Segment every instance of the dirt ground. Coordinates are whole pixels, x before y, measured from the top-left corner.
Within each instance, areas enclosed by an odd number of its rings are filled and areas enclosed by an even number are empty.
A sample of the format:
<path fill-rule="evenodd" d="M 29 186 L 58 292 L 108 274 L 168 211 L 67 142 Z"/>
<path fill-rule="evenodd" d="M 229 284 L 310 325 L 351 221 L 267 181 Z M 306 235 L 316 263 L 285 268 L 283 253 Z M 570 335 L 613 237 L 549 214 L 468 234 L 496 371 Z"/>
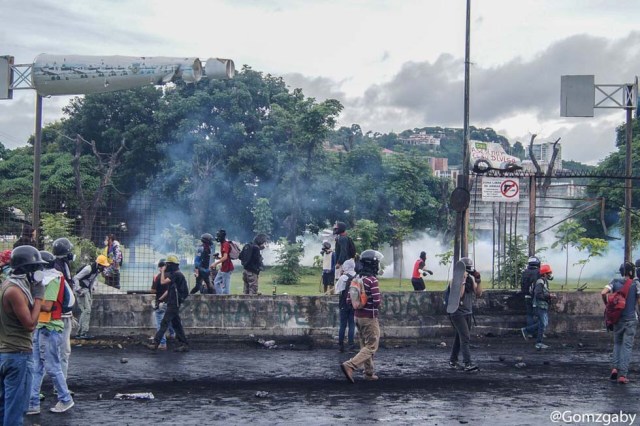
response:
<path fill-rule="evenodd" d="M 195 340 L 189 353 L 163 352 L 153 353 L 141 345 L 130 342 L 112 343 L 110 347 L 97 344 L 74 347 L 69 368 L 69 386 L 75 393 L 75 407 L 65 414 L 52 414 L 47 411 L 55 403 L 49 380 L 45 380 L 41 415 L 27 417 L 26 425 L 115 425 L 302 424 L 309 425 L 360 424 L 418 424 L 451 425 L 459 424 L 524 425 L 554 424 L 550 418 L 555 410 L 565 416 L 566 424 L 640 424 L 640 418 L 616 423 L 612 414 L 634 415 L 640 411 L 640 358 L 634 353 L 629 385 L 619 385 L 608 381 L 611 342 L 605 332 L 589 338 L 570 336 L 548 338 L 549 349 L 539 352 L 534 349 L 534 343 L 517 337 L 473 337 L 472 356 L 480 367 L 479 372 L 469 373 L 449 369 L 447 364 L 451 341 L 447 338 L 445 348 L 439 339 L 418 345 L 388 346 L 383 343 L 375 359 L 379 382 L 365 382 L 359 374 L 354 384 L 347 383 L 338 366 L 350 356 L 331 348 L 317 348 L 281 342 L 276 349 L 266 349 L 256 343 L 226 345 Z M 154 400 L 114 401 L 115 393 L 153 392 Z M 576 416 L 602 413 L 609 415 L 590 418 Z M 515 367 L 520 361 L 527 366 Z"/>

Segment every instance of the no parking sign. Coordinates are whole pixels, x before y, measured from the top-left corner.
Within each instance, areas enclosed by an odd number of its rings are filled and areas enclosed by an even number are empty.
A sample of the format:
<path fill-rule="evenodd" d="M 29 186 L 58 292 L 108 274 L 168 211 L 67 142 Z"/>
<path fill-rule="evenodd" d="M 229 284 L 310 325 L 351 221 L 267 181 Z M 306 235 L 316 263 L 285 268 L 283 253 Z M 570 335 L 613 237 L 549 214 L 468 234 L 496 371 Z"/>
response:
<path fill-rule="evenodd" d="M 490 202 L 519 202 L 520 186 L 519 178 L 496 178 L 482 177 L 482 200 Z"/>

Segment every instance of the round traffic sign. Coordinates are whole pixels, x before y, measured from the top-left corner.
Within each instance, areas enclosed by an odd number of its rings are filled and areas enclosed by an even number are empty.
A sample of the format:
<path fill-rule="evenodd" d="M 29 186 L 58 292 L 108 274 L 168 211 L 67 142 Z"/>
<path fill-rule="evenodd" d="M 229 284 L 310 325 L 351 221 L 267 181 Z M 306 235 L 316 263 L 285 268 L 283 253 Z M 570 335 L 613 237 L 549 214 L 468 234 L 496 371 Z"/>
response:
<path fill-rule="evenodd" d="M 500 187 L 501 195 L 507 198 L 512 198 L 518 195 L 519 191 L 519 183 L 514 180 L 508 179 L 503 181 Z"/>

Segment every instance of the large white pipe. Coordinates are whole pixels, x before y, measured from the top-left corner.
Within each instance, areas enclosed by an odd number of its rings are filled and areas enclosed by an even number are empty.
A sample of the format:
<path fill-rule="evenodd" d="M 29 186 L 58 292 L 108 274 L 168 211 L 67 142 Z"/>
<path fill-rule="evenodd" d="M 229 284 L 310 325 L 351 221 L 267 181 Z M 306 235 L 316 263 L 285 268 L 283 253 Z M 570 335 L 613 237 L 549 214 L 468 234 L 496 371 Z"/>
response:
<path fill-rule="evenodd" d="M 84 94 L 108 92 L 135 88 L 147 85 L 155 85 L 167 83 L 175 79 L 180 78 L 189 83 L 195 83 L 203 77 L 203 68 L 199 58 L 144 57 L 64 55 L 41 54 L 35 59 L 32 70 L 32 83 L 39 95 L 43 96 Z"/>
<path fill-rule="evenodd" d="M 235 73 L 235 68 L 234 61 L 230 59 L 214 58 L 210 58 L 206 60 L 204 73 L 206 78 L 230 79 L 234 77 Z"/>

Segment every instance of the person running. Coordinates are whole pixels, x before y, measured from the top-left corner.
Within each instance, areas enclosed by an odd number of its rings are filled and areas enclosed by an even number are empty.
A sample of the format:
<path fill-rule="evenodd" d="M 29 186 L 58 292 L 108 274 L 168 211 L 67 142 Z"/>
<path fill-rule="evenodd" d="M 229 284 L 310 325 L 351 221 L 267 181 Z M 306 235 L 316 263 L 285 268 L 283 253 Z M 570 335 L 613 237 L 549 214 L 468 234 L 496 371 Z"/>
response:
<path fill-rule="evenodd" d="M 419 257 L 414 264 L 411 282 L 415 291 L 426 291 L 426 286 L 423 277 L 428 274 L 433 275 L 432 271 L 426 269 L 426 252 L 422 251 Z"/>
<path fill-rule="evenodd" d="M 161 282 L 165 282 L 165 278 L 169 277 L 170 281 L 168 289 L 158 298 L 158 302 L 162 302 L 166 301 L 167 305 L 166 311 L 162 319 L 160 328 L 157 332 L 154 338 L 153 343 L 149 345 L 150 349 L 157 350 L 163 337 L 171 323 L 177 338 L 183 345 L 174 350 L 180 352 L 185 352 L 189 350 L 188 342 L 185 335 L 179 313 L 180 307 L 189 294 L 188 286 L 184 275 L 179 269 L 179 261 L 176 255 L 169 255 L 165 262 L 165 269 L 161 271 Z"/>
<path fill-rule="evenodd" d="M 470 331 L 472 326 L 473 304 L 474 298 L 482 296 L 482 291 L 480 274 L 475 270 L 473 260 L 468 257 L 459 259 L 465 264 L 464 284 L 461 291 L 459 308 L 453 313 L 449 314 L 449 318 L 455 330 L 455 336 L 449 360 L 449 367 L 456 370 L 459 366 L 458 361 L 459 354 L 461 351 L 464 364 L 463 369 L 466 373 L 478 370 L 478 366 L 472 362 L 470 348 Z M 456 295 L 450 294 L 449 297 L 456 297 Z"/>
<path fill-rule="evenodd" d="M 33 351 L 32 333 L 38 324 L 38 319 L 45 294 L 45 288 L 42 282 L 43 276 L 42 271 L 44 263 L 39 252 L 34 246 L 25 245 L 17 247 L 12 251 L 10 263 L 13 270 L 11 274 L 2 284 L 0 291 L 0 383 L 2 387 L 0 394 L 0 419 L 3 425 L 22 425 L 25 413 L 28 407 L 32 381 Z"/>
<path fill-rule="evenodd" d="M 553 280 L 552 269 L 549 264 L 542 264 L 540 267 L 540 276 L 535 284 L 532 304 L 535 310 L 535 314 L 538 318 L 537 327 L 537 336 L 535 348 L 538 350 L 547 349 L 549 346 L 543 343 L 544 333 L 549 321 L 548 312 L 550 302 L 555 295 L 549 292 L 549 281 Z"/>
<path fill-rule="evenodd" d="M 381 295 L 377 278 L 380 262 L 383 257 L 381 253 L 373 250 L 365 250 L 360 256 L 361 269 L 358 274 L 362 281 L 367 297 L 367 301 L 363 308 L 354 311 L 360 342 L 360 351 L 352 358 L 341 364 L 341 369 L 348 381 L 355 384 L 354 372 L 363 366 L 365 380 L 378 380 L 379 376 L 375 375 L 373 358 L 379 347 L 380 331 L 378 318 L 381 301 Z M 347 294 L 347 303 L 351 304 L 351 296 Z"/>
<path fill-rule="evenodd" d="M 617 278 L 613 279 L 601 292 L 601 297 L 606 307 L 607 303 L 607 296 L 611 293 L 624 291 L 625 284 L 627 287 L 626 302 L 623 310 L 617 323 L 613 325 L 613 335 L 614 347 L 612 357 L 612 369 L 610 375 L 610 380 L 615 381 L 620 384 L 625 384 L 629 383 L 628 375 L 638 320 L 635 306 L 640 305 L 640 283 L 636 277 L 634 280 L 635 274 L 634 265 L 629 262 L 626 262 L 620 266 L 620 273 L 623 279 Z"/>
<path fill-rule="evenodd" d="M 46 288 L 37 327 L 33 335 L 33 365 L 34 363 L 30 401 L 26 415 L 33 415 L 40 414 L 40 391 L 45 372 L 49 375 L 52 381 L 57 395 L 58 401 L 54 407 L 50 408 L 50 412 L 61 413 L 66 411 L 74 406 L 74 401 L 68 388 L 65 376 L 63 372 L 60 347 L 64 338 L 64 331 L 65 325 L 62 319 L 62 315 L 65 293 L 65 279 L 62 273 L 54 268 L 55 255 L 45 251 L 41 251 L 42 260 L 50 262 L 45 267 L 43 282 Z"/>

